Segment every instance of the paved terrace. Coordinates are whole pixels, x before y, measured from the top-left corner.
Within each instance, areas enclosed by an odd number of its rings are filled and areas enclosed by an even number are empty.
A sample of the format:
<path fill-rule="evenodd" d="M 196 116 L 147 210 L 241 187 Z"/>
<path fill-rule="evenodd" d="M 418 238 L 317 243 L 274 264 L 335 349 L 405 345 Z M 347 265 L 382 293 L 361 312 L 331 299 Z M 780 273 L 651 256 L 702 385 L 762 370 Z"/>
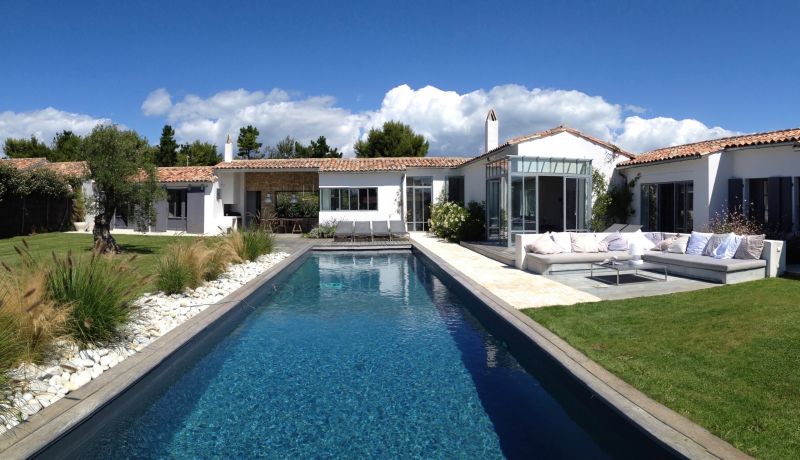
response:
<path fill-rule="evenodd" d="M 553 305 L 569 305 L 582 302 L 593 302 L 601 300 L 599 297 L 586 293 L 542 276 L 519 270 L 479 254 L 459 245 L 446 242 L 422 233 L 410 233 L 412 239 L 449 263 L 458 271 L 517 309 L 535 308 Z"/>

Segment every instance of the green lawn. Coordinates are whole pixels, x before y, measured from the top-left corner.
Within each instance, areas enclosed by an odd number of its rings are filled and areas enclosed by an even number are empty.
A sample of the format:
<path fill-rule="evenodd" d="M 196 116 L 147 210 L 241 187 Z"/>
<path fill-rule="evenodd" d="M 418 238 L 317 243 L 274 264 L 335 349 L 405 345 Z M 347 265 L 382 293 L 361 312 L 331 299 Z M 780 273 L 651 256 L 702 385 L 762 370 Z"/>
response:
<path fill-rule="evenodd" d="M 691 419 L 750 455 L 769 459 L 800 458 L 800 281 L 776 278 L 691 292 L 653 297 L 526 310 L 526 314 L 566 340 L 591 358 L 651 397 Z"/>
<path fill-rule="evenodd" d="M 93 246 L 92 234 L 60 233 L 47 233 L 30 236 L 0 239 L 0 260 L 13 266 L 19 262 L 19 258 L 13 247 L 22 244 L 22 239 L 26 240 L 30 248 L 31 253 L 36 257 L 51 257 L 51 253 L 64 254 L 71 250 L 75 254 L 90 252 Z M 123 250 L 123 256 L 137 255 L 134 265 L 141 274 L 154 274 L 157 256 L 169 245 L 176 241 L 187 241 L 188 236 L 153 236 L 131 235 L 113 235 Z M 143 290 L 153 288 L 152 282 L 150 286 L 143 286 Z"/>

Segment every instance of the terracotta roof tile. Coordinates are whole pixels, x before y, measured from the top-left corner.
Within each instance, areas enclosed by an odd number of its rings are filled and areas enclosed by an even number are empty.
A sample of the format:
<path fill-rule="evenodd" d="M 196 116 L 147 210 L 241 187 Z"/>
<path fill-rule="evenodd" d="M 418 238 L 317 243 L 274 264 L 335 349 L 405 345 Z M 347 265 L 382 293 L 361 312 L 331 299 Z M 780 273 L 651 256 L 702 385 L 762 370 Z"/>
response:
<path fill-rule="evenodd" d="M 88 171 L 88 164 L 84 161 L 77 161 L 73 162 L 55 162 L 44 165 L 44 167 L 69 177 L 82 177 L 87 175 Z"/>
<path fill-rule="evenodd" d="M 161 167 L 157 168 L 157 181 L 160 183 L 178 183 L 201 182 L 213 182 L 217 179 L 213 171 L 213 167 L 207 166 L 191 166 L 187 167 Z"/>
<path fill-rule="evenodd" d="M 11 166 L 17 169 L 25 170 L 46 165 L 49 161 L 45 158 L 4 158 L 0 164 L 6 164 Z"/>
<path fill-rule="evenodd" d="M 311 169 L 323 172 L 358 172 L 381 171 L 400 171 L 410 168 L 451 168 L 459 166 L 470 159 L 459 157 L 388 157 L 386 158 L 328 158 L 235 160 L 231 162 L 224 162 L 217 165 L 216 169 Z"/>
<path fill-rule="evenodd" d="M 508 146 L 515 145 L 532 140 L 543 138 L 564 132 L 567 132 L 600 146 L 604 147 L 613 152 L 631 159 L 636 156 L 615 145 L 592 136 L 583 133 L 576 129 L 562 125 L 557 127 L 531 134 L 517 137 L 511 139 L 491 150 L 469 161 L 472 161 L 484 158 Z"/>
<path fill-rule="evenodd" d="M 697 157 L 721 151 L 730 148 L 800 141 L 800 128 L 750 134 L 704 141 L 662 148 L 643 153 L 630 160 L 619 163 L 618 166 L 631 166 L 658 162 L 682 158 Z"/>

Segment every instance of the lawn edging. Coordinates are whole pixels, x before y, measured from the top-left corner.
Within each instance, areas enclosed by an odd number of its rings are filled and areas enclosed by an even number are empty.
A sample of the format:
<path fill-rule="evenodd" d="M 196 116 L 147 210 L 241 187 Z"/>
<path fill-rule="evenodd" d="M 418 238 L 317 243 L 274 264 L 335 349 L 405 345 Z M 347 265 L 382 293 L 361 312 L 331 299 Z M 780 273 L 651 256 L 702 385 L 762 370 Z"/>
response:
<path fill-rule="evenodd" d="M 312 249 L 313 244 L 305 244 L 292 250 L 292 254 L 271 267 L 215 304 L 198 313 L 115 366 L 55 403 L 43 409 L 34 417 L 0 436 L 0 451 L 4 458 L 28 458 L 34 456 L 68 433 L 142 379 L 171 356 L 225 315 L 239 306 L 250 295 Z"/>
<path fill-rule="evenodd" d="M 647 396 L 598 364 L 543 326 L 514 308 L 487 289 L 475 282 L 423 245 L 412 240 L 412 247 L 434 262 L 457 282 L 476 296 L 507 324 L 525 335 L 528 340 L 543 350 L 605 403 L 637 426 L 643 431 L 680 455 L 691 458 L 720 459 L 748 459 L 752 458 L 699 425 Z"/>

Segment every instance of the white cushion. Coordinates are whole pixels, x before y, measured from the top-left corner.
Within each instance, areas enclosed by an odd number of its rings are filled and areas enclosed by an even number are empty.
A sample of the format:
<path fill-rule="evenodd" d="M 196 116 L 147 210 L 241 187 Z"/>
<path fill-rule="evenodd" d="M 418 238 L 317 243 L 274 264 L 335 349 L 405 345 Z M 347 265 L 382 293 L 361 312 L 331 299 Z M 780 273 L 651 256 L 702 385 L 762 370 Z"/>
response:
<path fill-rule="evenodd" d="M 708 242 L 708 241 L 713 234 L 711 233 L 703 233 L 692 231 L 685 253 L 687 254 L 702 255 L 704 249 Z"/>
<path fill-rule="evenodd" d="M 645 250 L 651 250 L 656 245 L 645 236 L 639 229 L 635 232 L 629 233 L 621 233 L 620 235 L 628 241 L 629 245 L 633 243 L 637 243 Z"/>
<path fill-rule="evenodd" d="M 686 251 L 687 247 L 690 237 L 689 235 L 683 235 L 674 239 L 673 241 L 666 250 L 666 252 L 684 254 Z"/>
<path fill-rule="evenodd" d="M 543 234 L 538 238 L 531 243 L 525 246 L 526 251 L 535 253 L 540 254 L 557 254 L 561 252 L 561 250 L 557 244 L 552 240 L 548 234 Z"/>
<path fill-rule="evenodd" d="M 549 235 L 558 246 L 560 248 L 560 252 L 564 253 L 568 253 L 572 252 L 572 242 L 571 238 L 570 233 L 566 232 L 554 232 Z"/>
<path fill-rule="evenodd" d="M 713 250 L 712 257 L 718 259 L 732 259 L 734 256 L 742 241 L 743 237 L 730 232 L 723 242 Z"/>
<path fill-rule="evenodd" d="M 587 233 L 571 233 L 571 250 L 575 253 L 595 253 L 600 252 L 599 244 L 595 236 L 595 235 Z"/>

